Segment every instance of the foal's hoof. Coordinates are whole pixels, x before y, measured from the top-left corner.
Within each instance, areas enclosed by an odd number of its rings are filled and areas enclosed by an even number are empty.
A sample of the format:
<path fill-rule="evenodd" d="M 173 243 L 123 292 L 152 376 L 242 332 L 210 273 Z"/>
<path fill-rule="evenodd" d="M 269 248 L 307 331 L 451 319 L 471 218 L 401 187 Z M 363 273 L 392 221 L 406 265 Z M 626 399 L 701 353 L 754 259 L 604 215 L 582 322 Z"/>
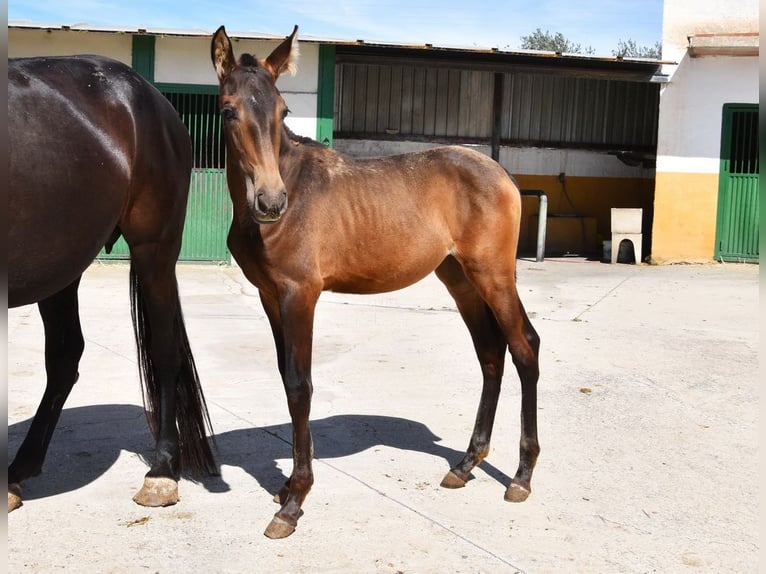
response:
<path fill-rule="evenodd" d="M 22 494 L 21 485 L 18 483 L 10 483 L 8 486 L 8 514 L 22 505 Z"/>
<path fill-rule="evenodd" d="M 275 516 L 270 523 L 264 532 L 265 536 L 271 539 L 280 539 L 285 538 L 290 535 L 295 531 L 295 526 L 290 524 L 286 521 L 276 516 Z"/>
<path fill-rule="evenodd" d="M 511 502 L 522 502 L 526 500 L 530 494 L 530 490 L 520 485 L 515 483 L 511 483 L 509 487 L 508 487 L 504 496 L 504 500 Z"/>
<path fill-rule="evenodd" d="M 440 485 L 442 487 L 451 489 L 455 489 L 465 487 L 466 481 L 459 477 L 451 470 L 445 475 Z"/>
<path fill-rule="evenodd" d="M 148 507 L 161 507 L 173 505 L 177 503 L 179 499 L 178 494 L 178 482 L 172 479 L 163 477 L 146 477 L 142 488 L 133 498 L 134 502 L 140 505 Z"/>

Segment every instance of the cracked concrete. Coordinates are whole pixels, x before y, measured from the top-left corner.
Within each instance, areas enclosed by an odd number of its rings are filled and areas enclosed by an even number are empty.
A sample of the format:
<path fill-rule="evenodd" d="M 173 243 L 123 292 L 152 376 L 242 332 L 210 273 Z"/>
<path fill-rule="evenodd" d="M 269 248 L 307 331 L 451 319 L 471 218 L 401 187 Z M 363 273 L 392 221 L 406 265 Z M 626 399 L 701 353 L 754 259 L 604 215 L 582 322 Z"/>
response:
<path fill-rule="evenodd" d="M 542 451 L 527 502 L 508 504 L 501 498 L 518 461 L 519 387 L 509 360 L 490 454 L 463 490 L 441 490 L 439 480 L 467 446 L 480 393 L 480 376 L 468 334 L 443 287 L 432 277 L 404 291 L 376 296 L 322 295 L 315 325 L 312 425 L 315 444 L 315 483 L 295 533 L 285 540 L 269 540 L 261 533 L 277 508 L 270 500 L 291 469 L 289 419 L 268 325 L 255 292 L 235 267 L 179 265 L 179 281 L 188 329 L 215 430 L 222 476 L 180 483 L 180 503 L 170 508 L 146 509 L 130 501 L 141 484 L 152 448 L 142 410 L 129 311 L 127 265 L 94 264 L 83 278 L 80 301 L 86 348 L 78 381 L 57 427 L 42 474 L 24 484 L 25 505 L 8 516 L 8 572 L 357 572 L 414 573 L 447 572 L 753 572 L 757 565 L 758 421 L 758 267 L 741 265 L 630 266 L 571 260 L 549 260 L 542 263 L 520 261 L 518 282 L 522 299 L 542 340 L 538 418 Z M 15 454 L 44 388 L 42 328 L 35 307 L 22 307 L 8 313 L 8 451 Z"/>

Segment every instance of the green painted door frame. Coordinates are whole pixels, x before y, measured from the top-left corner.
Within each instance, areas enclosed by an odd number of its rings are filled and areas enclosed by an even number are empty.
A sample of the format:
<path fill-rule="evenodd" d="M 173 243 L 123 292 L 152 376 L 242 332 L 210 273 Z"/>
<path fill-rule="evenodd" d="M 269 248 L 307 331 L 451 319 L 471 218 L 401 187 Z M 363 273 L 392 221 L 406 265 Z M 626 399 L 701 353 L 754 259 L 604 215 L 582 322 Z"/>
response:
<path fill-rule="evenodd" d="M 132 67 L 150 83 L 154 83 L 155 41 L 156 43 L 156 37 L 152 35 L 132 35 Z"/>
<path fill-rule="evenodd" d="M 759 262 L 759 177 L 758 104 L 725 104 L 723 108 L 721 148 L 715 252 L 715 259 L 722 261 Z"/>
<path fill-rule="evenodd" d="M 319 48 L 317 111 L 317 140 L 331 147 L 333 142 L 334 91 L 335 87 L 335 45 L 321 44 Z"/>

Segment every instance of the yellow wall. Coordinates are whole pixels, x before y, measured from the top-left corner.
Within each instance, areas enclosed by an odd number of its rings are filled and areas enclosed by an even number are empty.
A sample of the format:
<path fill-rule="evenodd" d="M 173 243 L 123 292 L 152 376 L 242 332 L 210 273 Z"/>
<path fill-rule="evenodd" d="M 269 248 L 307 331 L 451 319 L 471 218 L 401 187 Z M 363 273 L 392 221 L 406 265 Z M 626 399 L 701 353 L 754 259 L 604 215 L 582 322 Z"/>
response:
<path fill-rule="evenodd" d="M 546 256 L 553 256 L 562 254 L 549 251 L 551 247 L 565 246 L 567 251 L 576 253 L 584 243 L 586 252 L 580 255 L 592 255 L 600 257 L 603 252 L 602 242 L 611 238 L 611 207 L 636 207 L 644 209 L 644 252 L 648 254 L 651 216 L 654 196 L 654 180 L 645 178 L 610 178 L 566 176 L 565 181 L 566 194 L 562 184 L 556 176 L 514 175 L 522 189 L 542 189 L 548 197 L 548 214 L 546 238 Z M 519 254 L 526 257 L 535 253 L 539 200 L 535 197 L 523 197 Z M 571 219 L 563 218 L 557 220 L 556 215 L 567 215 L 578 214 L 585 216 L 584 225 L 574 224 Z M 591 220 L 595 220 L 595 231 L 591 231 Z"/>
<path fill-rule="evenodd" d="M 691 262 L 712 261 L 714 254 L 718 189 L 718 174 L 702 174 L 658 172 L 656 176 L 655 199 L 655 214 L 652 241 L 652 262 L 665 263 L 676 261 Z"/>

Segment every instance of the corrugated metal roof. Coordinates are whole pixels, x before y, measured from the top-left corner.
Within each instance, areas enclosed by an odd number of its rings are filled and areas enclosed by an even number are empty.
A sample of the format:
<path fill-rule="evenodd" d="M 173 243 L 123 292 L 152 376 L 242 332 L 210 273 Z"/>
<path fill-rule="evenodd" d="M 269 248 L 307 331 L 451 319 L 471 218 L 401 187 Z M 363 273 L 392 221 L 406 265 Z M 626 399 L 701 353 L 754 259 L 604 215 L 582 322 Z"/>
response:
<path fill-rule="evenodd" d="M 83 22 L 62 23 L 58 22 L 39 22 L 20 20 L 8 21 L 8 28 L 74 31 L 81 31 L 103 33 L 144 34 L 163 36 L 206 37 L 212 36 L 216 29 L 183 29 L 159 27 L 138 27 L 122 26 L 94 25 Z M 282 39 L 286 36 L 255 31 L 257 32 L 241 32 L 229 33 L 229 37 L 242 39 L 246 38 L 271 40 L 276 39 Z"/>
<path fill-rule="evenodd" d="M 503 50 L 496 47 L 445 45 L 427 43 L 419 44 L 374 40 L 325 37 L 299 34 L 299 41 L 344 46 L 360 46 L 414 50 L 484 54 L 520 55 L 532 57 L 565 59 L 573 62 L 578 60 L 585 61 L 634 62 L 638 63 L 675 64 L 676 62 L 639 58 L 624 58 L 531 50 Z M 46 23 L 16 20 L 8 22 L 8 28 L 17 28 L 98 32 L 105 33 L 146 34 L 162 36 L 210 37 L 216 29 L 181 29 L 157 27 L 102 26 L 82 22 L 64 23 Z M 277 40 L 285 38 L 287 34 L 283 35 L 259 31 L 245 31 L 227 30 L 228 35 L 233 39 Z"/>

